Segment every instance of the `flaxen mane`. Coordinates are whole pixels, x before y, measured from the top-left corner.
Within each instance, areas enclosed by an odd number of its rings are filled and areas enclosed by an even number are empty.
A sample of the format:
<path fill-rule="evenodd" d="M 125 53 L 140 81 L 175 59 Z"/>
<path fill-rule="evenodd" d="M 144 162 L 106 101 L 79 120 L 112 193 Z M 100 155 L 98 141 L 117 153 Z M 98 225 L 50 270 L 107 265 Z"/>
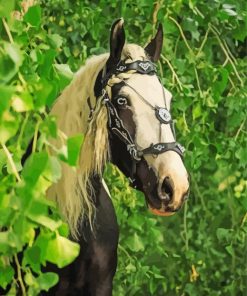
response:
<path fill-rule="evenodd" d="M 108 133 L 107 126 L 107 110 L 100 98 L 96 101 L 94 93 L 94 87 L 95 81 L 99 72 L 104 66 L 108 58 L 108 54 L 92 57 L 86 63 L 76 74 L 71 84 L 65 89 L 52 108 L 51 114 L 57 116 L 57 126 L 62 136 L 58 139 L 50 142 L 58 148 L 62 148 L 64 138 L 79 134 L 84 134 L 84 143 L 81 149 L 78 167 L 71 167 L 62 162 L 62 176 L 58 183 L 52 185 L 48 192 L 48 197 L 57 202 L 61 213 L 69 225 L 71 233 L 74 238 L 78 238 L 78 226 L 82 219 L 87 217 L 93 229 L 94 209 L 92 201 L 93 190 L 90 181 L 90 174 L 97 174 L 102 175 L 103 169 L 109 155 Z M 130 44 L 124 47 L 122 54 L 122 58 L 129 62 L 147 59 L 144 49 L 136 45 Z M 109 95 L 111 95 L 110 88 L 113 85 L 129 77 L 130 73 L 124 73 L 114 76 L 109 80 L 106 89 Z M 96 106 L 92 120 L 88 123 L 89 109 L 87 101 L 89 97 L 93 106 Z"/>

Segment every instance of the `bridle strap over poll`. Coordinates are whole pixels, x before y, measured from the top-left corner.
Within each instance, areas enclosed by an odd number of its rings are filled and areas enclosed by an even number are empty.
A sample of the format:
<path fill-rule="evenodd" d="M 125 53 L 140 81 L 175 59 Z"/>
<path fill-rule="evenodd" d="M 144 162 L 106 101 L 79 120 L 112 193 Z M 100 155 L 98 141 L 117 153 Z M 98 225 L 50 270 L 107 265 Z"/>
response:
<path fill-rule="evenodd" d="M 125 144 L 130 155 L 132 160 L 132 170 L 130 174 L 132 183 L 134 182 L 134 178 L 136 171 L 136 164 L 141 160 L 144 155 L 158 155 L 163 153 L 167 151 L 173 151 L 178 153 L 182 158 L 185 150 L 181 144 L 175 142 L 166 143 L 162 142 L 155 144 L 151 143 L 150 146 L 142 150 L 138 148 L 131 136 L 129 132 L 125 127 L 121 119 L 118 114 L 117 110 L 111 100 L 105 88 L 109 79 L 110 79 L 113 74 L 117 75 L 117 74 L 131 71 L 135 71 L 132 73 L 137 73 L 149 75 L 156 75 L 156 67 L 152 62 L 148 61 L 136 61 L 132 63 L 124 63 L 122 60 L 117 66 L 114 71 L 105 75 L 101 78 L 102 92 L 100 96 L 107 109 L 108 115 L 108 127 L 110 132 L 114 134 Z M 165 107 L 160 107 L 154 106 L 144 98 L 131 86 L 123 80 L 124 85 L 129 87 L 136 92 L 139 97 L 144 101 L 144 103 L 154 110 L 156 118 L 160 121 L 160 125 L 165 124 L 170 124 L 175 137 L 173 126 L 173 122 L 170 113 L 166 107 L 166 101 L 164 96 L 165 103 Z M 98 74 L 102 75 L 103 71 Z M 99 81 L 98 77 L 96 81 Z M 112 100 L 114 101 L 114 97 Z"/>

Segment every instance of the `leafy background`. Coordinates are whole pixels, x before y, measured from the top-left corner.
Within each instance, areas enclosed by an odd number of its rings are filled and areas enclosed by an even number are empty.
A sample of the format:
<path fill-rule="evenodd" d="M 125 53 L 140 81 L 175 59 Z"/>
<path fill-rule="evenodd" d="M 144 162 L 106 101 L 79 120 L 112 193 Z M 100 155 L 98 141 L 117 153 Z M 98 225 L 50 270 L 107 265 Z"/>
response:
<path fill-rule="evenodd" d="M 42 272 L 42 266 L 51 261 L 61 267 L 68 264 L 78 255 L 79 246 L 68 239 L 68 227 L 60 218 L 53 203 L 44 198 L 46 189 L 61 176 L 59 159 L 75 166 L 82 139 L 78 136 L 68 139 L 63 151 L 56 151 L 55 156 L 50 156 L 47 149 L 53 149 L 48 138 L 57 136 L 56 122 L 49 114 L 49 109 L 58 95 L 71 80 L 75 71 L 82 65 L 89 56 L 107 51 L 109 30 L 112 20 L 124 16 L 128 41 L 144 45 L 151 37 L 158 22 L 163 24 L 165 32 L 163 52 L 158 67 L 164 84 L 173 94 L 172 114 L 176 121 L 178 140 L 187 147 L 185 162 L 191 177 L 191 192 L 189 201 L 179 213 L 169 218 L 155 217 L 147 211 L 142 194 L 129 188 L 127 180 L 115 167 L 108 165 L 104 173 L 114 201 L 120 227 L 119 260 L 117 273 L 114 280 L 114 295 L 243 295 L 247 293 L 246 223 L 247 200 L 246 73 L 246 1 L 214 0 L 206 1 L 196 0 L 138 1 L 80 0 L 44 0 L 36 1 L 0 0 L 0 152 L 1 183 L 0 192 L 0 284 L 2 288 L 11 287 L 8 295 L 15 295 L 17 284 L 21 289 L 23 295 L 38 295 L 41 290 L 47 290 L 59 280 L 55 273 Z M 34 134 L 32 155 L 23 168 L 20 160 Z M 13 261 L 17 267 L 16 275 L 12 266 Z M 16 255 L 24 250 L 23 256 Z"/>

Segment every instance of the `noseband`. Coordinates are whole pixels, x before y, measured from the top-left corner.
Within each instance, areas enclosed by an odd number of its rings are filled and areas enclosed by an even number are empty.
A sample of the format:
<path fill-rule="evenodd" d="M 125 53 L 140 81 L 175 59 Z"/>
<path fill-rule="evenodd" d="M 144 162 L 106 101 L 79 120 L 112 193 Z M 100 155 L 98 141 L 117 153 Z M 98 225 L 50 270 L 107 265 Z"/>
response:
<path fill-rule="evenodd" d="M 132 170 L 130 174 L 131 181 L 133 184 L 136 171 L 136 164 L 141 161 L 142 157 L 145 155 L 158 155 L 168 151 L 173 151 L 179 154 L 180 157 L 183 157 L 185 149 L 182 145 L 176 142 L 164 143 L 166 142 L 159 142 L 155 144 L 151 143 L 149 147 L 141 150 L 137 147 L 129 132 L 125 127 L 121 119 L 105 88 L 109 79 L 114 75 L 127 72 L 131 70 L 135 73 L 146 75 L 156 75 L 156 67 L 151 61 L 136 61 L 132 63 L 124 63 L 122 60 L 118 65 L 115 70 L 102 76 L 103 71 L 100 72 L 96 80 L 96 83 L 100 81 L 101 87 L 97 86 L 95 93 L 96 98 L 102 97 L 101 98 L 107 108 L 108 116 L 108 125 L 109 131 L 118 137 L 126 146 L 128 152 L 129 152 L 132 162 Z M 144 97 L 125 81 L 123 80 L 123 84 L 133 90 L 146 105 L 153 109 L 156 117 L 160 124 L 160 136 L 161 134 L 161 124 L 170 124 L 175 140 L 175 132 L 171 115 L 167 108 L 164 90 L 162 86 L 165 105 L 165 107 L 155 106 L 148 102 Z M 111 99 L 119 101 L 122 98 L 119 97 Z"/>

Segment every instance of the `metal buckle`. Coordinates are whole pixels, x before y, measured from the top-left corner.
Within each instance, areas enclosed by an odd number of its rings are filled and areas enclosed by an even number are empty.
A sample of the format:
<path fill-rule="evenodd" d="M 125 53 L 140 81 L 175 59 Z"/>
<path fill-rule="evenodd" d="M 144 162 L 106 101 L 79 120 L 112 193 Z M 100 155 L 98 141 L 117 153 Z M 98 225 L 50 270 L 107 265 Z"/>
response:
<path fill-rule="evenodd" d="M 110 101 L 109 97 L 105 89 L 102 89 L 102 96 L 101 94 L 102 99 L 102 103 L 105 104 L 109 101 Z"/>
<path fill-rule="evenodd" d="M 138 156 L 138 151 L 135 145 L 136 144 L 128 144 L 127 146 L 127 150 L 130 154 L 134 160 L 139 161 L 142 159 Z"/>
<path fill-rule="evenodd" d="M 178 143 L 176 145 L 179 150 L 180 150 L 183 155 L 186 149 L 185 148 L 185 147 Z"/>

